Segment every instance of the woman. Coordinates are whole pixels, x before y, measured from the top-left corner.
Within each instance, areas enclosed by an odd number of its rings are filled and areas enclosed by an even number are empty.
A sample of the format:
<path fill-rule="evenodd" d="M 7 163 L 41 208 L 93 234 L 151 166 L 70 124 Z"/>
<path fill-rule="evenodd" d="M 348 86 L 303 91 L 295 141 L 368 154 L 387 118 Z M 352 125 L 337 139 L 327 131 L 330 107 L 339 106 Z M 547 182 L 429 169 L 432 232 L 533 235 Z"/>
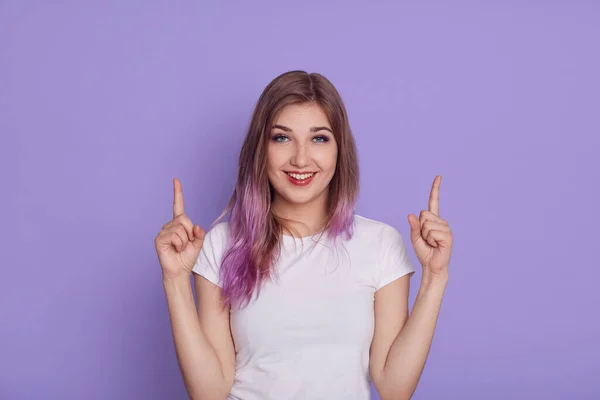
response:
<path fill-rule="evenodd" d="M 401 235 L 389 225 L 353 214 L 358 191 L 358 165 L 354 142 L 343 102 L 333 85 L 321 75 L 292 70 L 275 78 L 265 89 L 257 104 L 240 154 L 237 184 L 225 213 L 230 212 L 229 222 L 216 222 L 206 234 L 185 215 L 181 182 L 174 180 L 173 220 L 166 224 L 154 240 L 162 270 L 177 357 L 188 393 L 192 399 L 290 400 L 295 399 L 369 399 L 371 379 L 382 399 L 409 399 L 416 388 L 429 351 L 447 279 L 453 237 L 448 223 L 439 216 L 438 203 L 441 176 L 435 178 L 429 200 L 429 209 L 421 212 L 420 217 L 408 215 L 412 244 L 423 271 L 421 284 L 410 318 L 408 311 L 409 279 L 414 271 Z M 198 306 L 194 303 L 189 276 L 193 274 Z"/>

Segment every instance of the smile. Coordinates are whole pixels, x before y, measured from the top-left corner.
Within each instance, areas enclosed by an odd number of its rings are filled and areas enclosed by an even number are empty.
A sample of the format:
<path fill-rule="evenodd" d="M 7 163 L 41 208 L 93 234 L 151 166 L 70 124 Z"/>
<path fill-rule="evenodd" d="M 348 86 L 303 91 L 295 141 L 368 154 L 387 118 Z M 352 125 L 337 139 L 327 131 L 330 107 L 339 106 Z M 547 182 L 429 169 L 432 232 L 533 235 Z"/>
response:
<path fill-rule="evenodd" d="M 299 174 L 295 173 L 286 172 L 288 175 L 297 180 L 304 180 L 312 177 L 316 174 L 315 172 Z"/>
<path fill-rule="evenodd" d="M 289 181 L 293 184 L 297 186 L 307 186 L 313 179 L 317 172 L 302 173 L 286 172 L 288 176 Z"/>

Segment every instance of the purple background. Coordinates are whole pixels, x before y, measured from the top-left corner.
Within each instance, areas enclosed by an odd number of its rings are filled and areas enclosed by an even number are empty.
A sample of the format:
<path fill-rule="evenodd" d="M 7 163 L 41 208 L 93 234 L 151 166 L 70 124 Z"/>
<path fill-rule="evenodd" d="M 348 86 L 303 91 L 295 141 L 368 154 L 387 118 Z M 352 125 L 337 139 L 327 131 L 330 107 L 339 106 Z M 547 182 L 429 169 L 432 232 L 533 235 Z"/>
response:
<path fill-rule="evenodd" d="M 224 207 L 234 183 L 238 153 L 254 104 L 265 85 L 278 74 L 291 68 L 322 72 L 337 86 L 346 103 L 359 147 L 362 189 L 358 213 L 393 224 L 408 239 L 407 215 L 425 208 L 434 175 L 442 174 L 441 215 L 450 222 L 456 237 L 449 282 L 429 359 L 414 399 L 600 399 L 598 211 L 600 108 L 600 3 L 591 1 L 451 2 L 346 2 L 338 1 L 266 2 L 118 1 L 0 1 L 0 130 L 2 134 L 3 211 L 2 274 L 0 281 L 0 399 L 186 399 L 175 356 L 161 277 L 152 239 L 172 215 L 172 177 L 182 179 L 188 216 L 206 227 Z M 422 277 L 419 271 L 412 280 L 411 305 Z"/>

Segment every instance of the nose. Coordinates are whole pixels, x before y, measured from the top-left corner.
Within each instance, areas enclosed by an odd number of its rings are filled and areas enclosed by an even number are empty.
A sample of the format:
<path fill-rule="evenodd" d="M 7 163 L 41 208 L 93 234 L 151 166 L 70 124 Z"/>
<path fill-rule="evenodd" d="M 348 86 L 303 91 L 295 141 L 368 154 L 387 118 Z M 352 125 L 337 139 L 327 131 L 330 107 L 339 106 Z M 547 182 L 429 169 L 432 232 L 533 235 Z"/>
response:
<path fill-rule="evenodd" d="M 290 161 L 290 163 L 296 167 L 301 168 L 307 167 L 310 163 L 310 156 L 309 158 L 308 150 L 305 145 L 297 143 L 295 147 L 294 153 Z"/>

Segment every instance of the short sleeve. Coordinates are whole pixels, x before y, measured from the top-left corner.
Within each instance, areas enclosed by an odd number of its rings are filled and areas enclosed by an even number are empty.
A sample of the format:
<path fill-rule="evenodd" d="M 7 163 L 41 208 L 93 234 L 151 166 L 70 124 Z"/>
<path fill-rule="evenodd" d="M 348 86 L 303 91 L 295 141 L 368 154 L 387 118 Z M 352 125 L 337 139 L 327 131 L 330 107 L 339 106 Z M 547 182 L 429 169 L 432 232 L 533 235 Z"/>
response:
<path fill-rule="evenodd" d="M 380 275 L 376 290 L 378 290 L 393 281 L 405 275 L 414 273 L 415 269 L 409 257 L 406 245 L 402 236 L 395 228 L 389 226 L 383 234 L 382 243 L 384 247 L 381 252 L 382 256 Z"/>
<path fill-rule="evenodd" d="M 224 252 L 226 248 L 227 236 L 227 222 L 221 222 L 206 233 L 203 245 L 198 258 L 192 270 L 195 273 L 204 277 L 217 286 L 222 287 L 219 274 Z"/>

